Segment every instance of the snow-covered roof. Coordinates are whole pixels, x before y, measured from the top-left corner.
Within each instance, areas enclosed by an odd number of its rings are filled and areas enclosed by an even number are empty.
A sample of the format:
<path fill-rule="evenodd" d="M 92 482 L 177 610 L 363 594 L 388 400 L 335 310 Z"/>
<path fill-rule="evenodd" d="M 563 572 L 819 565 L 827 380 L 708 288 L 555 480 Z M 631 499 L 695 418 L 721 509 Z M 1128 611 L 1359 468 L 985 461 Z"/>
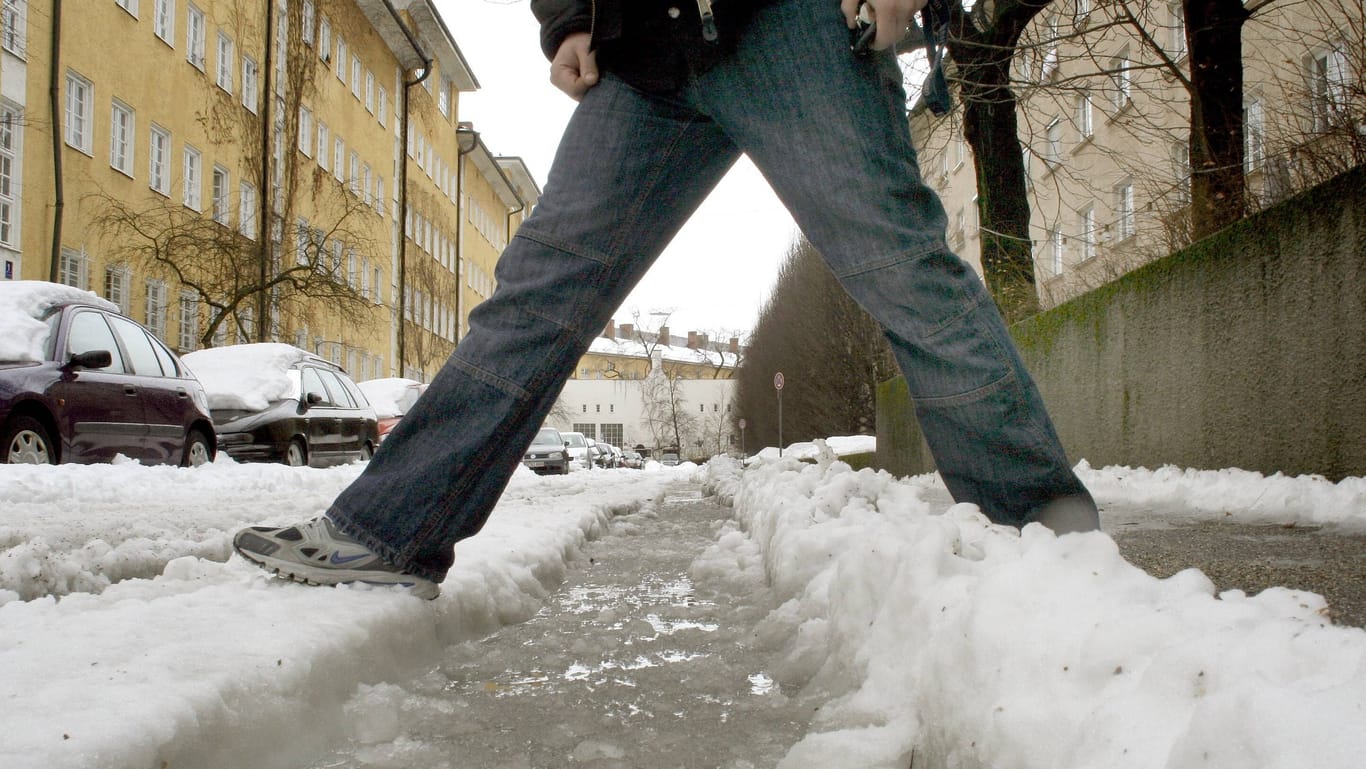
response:
<path fill-rule="evenodd" d="M 298 396 L 298 375 L 292 377 L 289 372 L 295 364 L 307 358 L 316 358 L 313 354 L 291 345 L 280 343 L 254 343 L 212 348 L 188 353 L 181 358 L 203 385 L 208 395 L 211 409 L 242 409 L 256 411 L 265 409 L 273 402 Z"/>
<path fill-rule="evenodd" d="M 664 360 L 708 365 L 715 366 L 719 364 L 728 368 L 734 368 L 738 363 L 738 356 L 733 353 L 658 344 L 653 347 L 654 352 L 661 355 Z M 589 353 L 640 358 L 646 358 L 650 355 L 647 346 L 638 340 L 630 339 L 614 339 L 600 336 L 594 339 L 589 349 Z"/>
<path fill-rule="evenodd" d="M 40 362 L 44 359 L 48 331 L 47 326 L 40 318 L 52 307 L 73 303 L 91 304 L 117 313 L 119 309 L 116 305 L 88 291 L 65 285 L 42 281 L 23 280 L 19 281 L 0 281 L 0 345 L 0 361 Z"/>

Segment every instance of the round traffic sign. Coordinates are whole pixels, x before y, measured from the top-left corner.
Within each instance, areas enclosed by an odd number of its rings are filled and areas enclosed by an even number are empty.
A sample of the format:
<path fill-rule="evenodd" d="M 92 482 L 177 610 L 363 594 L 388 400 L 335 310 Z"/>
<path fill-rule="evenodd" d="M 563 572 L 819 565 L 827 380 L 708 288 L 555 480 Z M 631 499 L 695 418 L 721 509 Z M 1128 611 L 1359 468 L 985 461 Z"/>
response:
<path fill-rule="evenodd" d="M 774 374 L 773 383 L 775 390 L 782 390 L 784 386 L 784 376 L 781 371 Z"/>

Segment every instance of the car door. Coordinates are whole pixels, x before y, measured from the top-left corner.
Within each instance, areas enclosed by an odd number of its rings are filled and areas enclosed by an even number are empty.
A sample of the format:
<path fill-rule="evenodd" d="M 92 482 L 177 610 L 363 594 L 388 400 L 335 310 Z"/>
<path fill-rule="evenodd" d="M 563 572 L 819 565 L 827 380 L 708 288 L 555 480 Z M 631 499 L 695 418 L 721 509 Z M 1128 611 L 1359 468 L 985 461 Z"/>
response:
<path fill-rule="evenodd" d="M 364 440 L 364 419 L 361 409 L 335 372 L 319 368 L 318 373 L 331 394 L 335 410 L 335 418 L 338 422 L 338 432 L 336 441 L 337 461 L 349 461 L 359 456 Z"/>
<path fill-rule="evenodd" d="M 58 351 L 58 360 L 69 360 L 71 356 L 94 351 L 109 351 L 111 364 L 103 369 L 70 368 L 52 388 L 55 401 L 61 405 L 56 416 L 65 446 L 62 454 L 67 461 L 85 463 L 111 460 L 118 454 L 140 459 L 144 458 L 147 431 L 135 376 L 129 374 L 126 360 L 104 313 L 92 308 L 73 308 L 68 310 L 64 348 Z"/>
<path fill-rule="evenodd" d="M 301 370 L 301 386 L 306 410 L 303 415 L 306 423 L 309 443 L 309 465 L 320 466 L 336 463 L 342 429 L 342 419 L 322 378 L 320 369 L 312 366 L 304 366 Z M 316 402 L 309 402 L 316 393 Z"/>
<path fill-rule="evenodd" d="M 180 372 L 171 354 L 140 325 L 124 317 L 111 315 L 107 317 L 124 347 L 138 391 L 147 428 L 144 450 L 146 460 L 161 463 L 178 463 L 183 453 L 187 426 L 192 420 L 195 407 L 189 388 L 179 376 Z"/>

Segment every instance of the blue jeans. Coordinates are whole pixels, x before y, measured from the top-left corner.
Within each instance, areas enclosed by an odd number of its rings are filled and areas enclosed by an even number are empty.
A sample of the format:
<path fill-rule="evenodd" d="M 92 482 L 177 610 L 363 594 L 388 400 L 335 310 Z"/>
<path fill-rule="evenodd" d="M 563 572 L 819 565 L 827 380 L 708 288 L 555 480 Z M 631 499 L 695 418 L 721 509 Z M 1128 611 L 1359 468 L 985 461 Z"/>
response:
<path fill-rule="evenodd" d="M 924 183 L 909 138 L 900 70 L 890 52 L 863 58 L 850 54 L 848 32 L 835 0 L 781 0 L 762 9 L 745 31 L 736 53 L 669 96 L 640 93 L 609 74 L 587 93 L 567 126 L 539 205 L 516 233 L 497 265 L 495 294 L 471 312 L 467 336 L 355 482 L 339 496 L 328 513 L 341 528 L 402 568 L 439 582 L 453 562 L 453 545 L 481 528 L 580 357 L 658 255 L 743 151 L 749 155 L 853 298 L 882 325 L 915 401 L 918 418 L 944 480 L 956 500 L 975 503 L 996 522 L 1022 525 L 1054 498 L 1091 498 L 1072 471 L 1036 390 L 980 277 L 946 247 L 944 208 Z"/>

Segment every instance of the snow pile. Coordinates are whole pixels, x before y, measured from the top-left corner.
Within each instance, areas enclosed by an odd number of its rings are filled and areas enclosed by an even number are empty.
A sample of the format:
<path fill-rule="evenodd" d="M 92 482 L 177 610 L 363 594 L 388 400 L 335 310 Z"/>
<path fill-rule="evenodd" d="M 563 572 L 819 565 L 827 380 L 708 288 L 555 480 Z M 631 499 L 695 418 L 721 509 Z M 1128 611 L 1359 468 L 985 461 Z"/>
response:
<path fill-rule="evenodd" d="M 494 515 L 478 536 L 461 543 L 441 597 L 428 603 L 395 589 L 309 588 L 272 577 L 228 553 L 230 534 L 243 524 L 286 524 L 319 514 L 362 469 L 358 464 L 324 470 L 226 462 L 195 468 L 145 467 L 133 462 L 101 466 L 6 466 L 0 473 L 0 574 L 5 581 L 0 591 L 0 767 L 11 769 L 184 766 L 273 768 L 303 766 L 349 732 L 346 703 L 361 685 L 409 678 L 438 658 L 443 645 L 474 638 L 532 616 L 587 541 L 605 531 L 611 516 L 647 508 L 680 473 L 613 470 L 543 478 L 528 472 L 515 474 Z"/>
<path fill-rule="evenodd" d="M 297 372 L 292 372 L 293 365 L 312 355 L 301 349 L 284 343 L 253 343 L 194 351 L 182 356 L 182 360 L 204 386 L 212 409 L 242 409 L 256 412 L 266 409 L 272 402 L 299 397 L 300 389 Z"/>
<path fill-rule="evenodd" d="M 827 692 L 835 698 L 815 716 L 811 733 L 791 750 L 781 767 L 891 767 L 921 766 L 1062 768 L 1192 766 L 1357 767 L 1366 749 L 1366 631 L 1329 625 L 1320 596 L 1276 587 L 1251 598 L 1235 590 L 1216 596 L 1211 581 L 1193 569 L 1160 581 L 1125 562 L 1105 533 L 1058 537 L 1036 524 L 1021 532 L 991 525 L 973 505 L 956 505 L 939 515 L 923 498 L 926 478 L 903 480 L 826 459 L 814 465 L 788 459 L 760 463 L 739 475 L 731 461 L 714 460 L 705 471 L 714 492 L 733 488 L 738 529 L 728 530 L 699 561 L 699 569 L 732 568 L 738 580 L 753 581 L 757 562 L 782 603 L 763 623 L 758 634 L 782 655 L 775 677 L 783 684 Z M 1098 486 L 1101 500 L 1128 484 L 1129 494 L 1166 493 L 1152 475 L 1114 470 L 1114 487 Z M 1228 491 L 1221 479 L 1197 474 L 1186 478 L 1197 501 Z M 1271 478 L 1247 493 L 1274 498 L 1287 479 Z M 1258 486 L 1241 474 L 1233 485 Z"/>
<path fill-rule="evenodd" d="M 876 436 L 866 435 L 838 436 L 821 439 L 792 443 L 782 451 L 781 458 L 788 458 L 812 460 L 819 458 L 824 451 L 830 451 L 834 457 L 856 454 L 876 452 Z M 775 447 L 766 447 L 746 460 L 749 464 L 761 460 L 774 460 L 779 458 L 779 450 Z"/>
<path fill-rule="evenodd" d="M 91 304 L 118 313 L 118 306 L 90 292 L 65 285 L 40 281 L 22 280 L 18 281 L 0 281 L 0 328 L 5 330 L 0 336 L 0 361 L 13 362 L 41 362 L 45 359 L 48 336 L 48 325 L 40 319 L 48 309 L 62 304 L 75 303 Z"/>
<path fill-rule="evenodd" d="M 1234 519 L 1241 523 L 1334 525 L 1342 530 L 1366 532 L 1366 478 L 1352 476 L 1333 484 L 1321 476 L 1287 476 L 1280 474 L 1269 476 L 1238 469 L 1207 471 L 1165 467 L 1154 470 L 1124 467 L 1107 467 L 1096 471 L 1083 461 L 1077 468 L 1079 476 L 1097 498 L 1132 506 L 1169 510 L 1188 509 L 1201 518 Z"/>

